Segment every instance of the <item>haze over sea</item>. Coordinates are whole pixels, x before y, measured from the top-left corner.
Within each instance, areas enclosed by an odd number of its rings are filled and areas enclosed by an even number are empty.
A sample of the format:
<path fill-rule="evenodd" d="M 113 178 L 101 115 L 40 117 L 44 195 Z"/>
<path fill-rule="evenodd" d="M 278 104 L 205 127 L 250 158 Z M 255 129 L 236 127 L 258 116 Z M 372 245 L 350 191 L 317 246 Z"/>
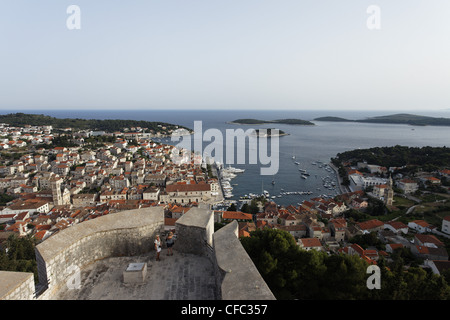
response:
<path fill-rule="evenodd" d="M 390 124 L 323 122 L 313 121 L 316 126 L 304 126 L 277 124 L 275 127 L 290 134 L 279 138 L 280 144 L 279 172 L 274 176 L 260 176 L 260 165 L 242 164 L 230 164 L 234 167 L 247 169 L 232 180 L 234 199 L 249 193 L 260 194 L 264 188 L 272 195 L 279 195 L 281 191 L 312 191 L 313 195 L 290 195 L 275 199 L 276 203 L 282 205 L 297 204 L 304 200 L 323 194 L 335 195 L 335 191 L 323 189 L 321 177 L 329 176 L 334 179 L 334 173 L 326 171 L 311 163 L 319 161 L 327 163 L 338 153 L 359 148 L 364 148 L 401 145 L 414 147 L 429 146 L 450 146 L 450 127 L 432 126 L 415 126 Z M 368 117 L 401 113 L 406 111 L 351 111 L 301 110 L 297 111 L 287 110 L 266 111 L 250 110 L 106 110 L 53 110 L 20 110 L 20 112 L 42 114 L 63 118 L 102 119 L 115 119 L 159 121 L 182 125 L 190 128 L 194 128 L 194 121 L 201 120 L 203 129 L 214 128 L 221 130 L 225 138 L 225 129 L 274 128 L 273 124 L 239 126 L 227 123 L 236 119 L 247 118 L 270 120 L 291 118 L 309 120 L 323 116 L 335 116 L 350 119 L 362 119 Z M 407 113 L 430 116 L 450 118 L 450 109 L 439 111 L 412 111 Z M 298 168 L 306 169 L 310 175 L 308 179 L 301 179 Z M 17 112 L 19 110 L 2 110 L 2 114 Z M 300 162 L 297 166 L 294 161 Z M 203 144 L 208 145 L 210 141 Z"/>

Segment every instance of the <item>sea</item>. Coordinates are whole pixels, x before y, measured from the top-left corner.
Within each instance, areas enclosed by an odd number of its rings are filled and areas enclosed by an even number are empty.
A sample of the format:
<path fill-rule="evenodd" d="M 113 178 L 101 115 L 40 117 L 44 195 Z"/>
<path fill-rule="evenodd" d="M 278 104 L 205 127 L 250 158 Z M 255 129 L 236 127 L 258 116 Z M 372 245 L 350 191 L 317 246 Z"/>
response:
<path fill-rule="evenodd" d="M 338 122 L 322 122 L 312 120 L 318 117 L 327 116 L 341 117 L 353 120 L 398 113 L 409 113 L 437 117 L 450 117 L 450 110 L 434 111 L 375 111 L 297 110 L 104 110 L 88 110 L 84 109 L 72 110 L 21 110 L 19 112 L 41 114 L 61 118 L 100 119 L 113 119 L 159 121 L 180 125 L 194 129 L 194 121 L 201 121 L 203 133 L 209 129 L 218 129 L 223 135 L 224 141 L 218 141 L 218 145 L 224 146 L 222 163 L 226 167 L 230 166 L 246 170 L 242 173 L 238 173 L 231 183 L 233 188 L 231 200 L 236 200 L 243 196 L 251 194 L 262 194 L 265 189 L 279 206 L 295 205 L 317 196 L 333 196 L 339 193 L 339 188 L 332 189 L 324 188 L 324 180 L 336 182 L 336 173 L 323 165 L 329 163 L 331 158 L 342 152 L 354 149 L 400 145 L 413 147 L 432 146 L 450 146 L 450 127 L 436 126 L 412 126 L 408 125 Z M 226 129 L 236 130 L 240 128 L 247 130 L 251 128 L 277 128 L 288 134 L 279 138 L 278 170 L 272 175 L 261 175 L 261 167 L 269 167 L 259 162 L 252 164 L 247 161 L 238 165 L 236 154 L 234 161 L 226 161 Z M 294 118 L 312 121 L 315 126 L 288 125 L 284 124 L 242 125 L 230 124 L 231 121 L 244 118 L 270 120 Z M 204 149 L 212 143 L 197 133 L 196 139 L 200 139 Z M 167 138 L 160 141 L 175 145 L 179 143 Z M 302 179 L 299 169 L 305 170 L 310 175 Z M 250 159 L 249 152 L 257 152 L 247 147 L 245 159 Z M 0 115 L 19 111 L 17 110 L 2 110 Z"/>

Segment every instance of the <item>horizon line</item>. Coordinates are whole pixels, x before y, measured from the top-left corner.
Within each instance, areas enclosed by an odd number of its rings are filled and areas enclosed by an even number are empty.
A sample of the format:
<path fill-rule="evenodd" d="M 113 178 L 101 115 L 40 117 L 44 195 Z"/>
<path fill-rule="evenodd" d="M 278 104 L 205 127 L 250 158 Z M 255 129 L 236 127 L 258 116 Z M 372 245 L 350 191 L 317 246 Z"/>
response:
<path fill-rule="evenodd" d="M 246 108 L 233 109 L 225 108 L 150 108 L 125 108 L 127 109 L 116 107 L 112 108 L 104 107 L 88 108 L 90 107 L 54 108 L 41 108 L 35 107 L 37 108 L 0 108 L 0 112 L 7 111 L 13 111 L 16 113 L 20 113 L 24 111 L 105 111 L 109 110 L 129 112 L 130 111 L 226 111 L 230 112 L 235 111 L 330 111 L 334 112 L 339 111 L 354 111 L 358 112 L 365 111 L 369 112 L 388 111 L 394 112 L 399 111 L 405 112 L 424 111 L 450 111 L 450 108 L 440 108 L 432 109 L 428 108 L 418 109 L 396 109 L 392 108 L 382 109 L 378 108 L 374 109 L 358 109 L 334 108 L 330 109 L 324 108 L 307 108 L 295 109 L 291 108 L 281 109 L 274 109 L 266 108 L 268 109 Z"/>

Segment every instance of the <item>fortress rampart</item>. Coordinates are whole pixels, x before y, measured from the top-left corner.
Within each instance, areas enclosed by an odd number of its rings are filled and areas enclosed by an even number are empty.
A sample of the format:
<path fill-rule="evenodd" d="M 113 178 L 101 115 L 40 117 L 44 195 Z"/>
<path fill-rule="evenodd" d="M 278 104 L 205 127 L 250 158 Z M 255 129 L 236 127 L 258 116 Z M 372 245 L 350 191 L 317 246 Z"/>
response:
<path fill-rule="evenodd" d="M 139 255 L 148 253 L 153 250 L 153 242 L 155 235 L 164 232 L 164 215 L 162 207 L 151 207 L 114 213 L 75 225 L 56 234 L 43 242 L 36 247 L 36 256 L 38 267 L 39 285 L 32 291 L 32 274 L 24 273 L 0 272 L 0 284 L 8 283 L 8 287 L 0 288 L 0 299 L 52 299 L 57 291 L 69 282 L 74 272 L 100 260 L 110 257 Z M 237 236 L 238 222 L 233 222 L 214 233 L 214 225 L 212 211 L 201 208 L 193 208 L 176 221 L 177 240 L 173 250 L 208 257 L 214 268 L 218 297 L 224 300 L 235 299 L 275 299 L 273 295 L 242 246 Z"/>

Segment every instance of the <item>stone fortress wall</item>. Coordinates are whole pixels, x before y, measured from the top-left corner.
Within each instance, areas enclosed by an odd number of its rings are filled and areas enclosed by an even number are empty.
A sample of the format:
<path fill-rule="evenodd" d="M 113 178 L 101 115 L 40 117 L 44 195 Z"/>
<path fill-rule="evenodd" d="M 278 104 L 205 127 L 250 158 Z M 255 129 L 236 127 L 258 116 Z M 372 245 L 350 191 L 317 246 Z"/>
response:
<path fill-rule="evenodd" d="M 43 300 L 50 299 L 62 286 L 67 284 L 76 268 L 82 268 L 103 258 L 118 256 L 131 256 L 148 253 L 153 249 L 153 241 L 156 235 L 164 232 L 164 214 L 162 206 L 124 211 L 104 216 L 76 225 L 64 230 L 44 241 L 36 247 L 36 257 L 38 266 L 39 284 L 33 292 L 31 284 L 33 280 L 32 274 L 26 273 L 22 276 L 11 277 L 12 272 L 0 272 L 0 284 L 9 279 L 7 288 L 0 290 L 0 299 L 36 299 Z M 177 240 L 173 250 L 208 257 L 214 266 L 219 297 L 224 300 L 235 299 L 253 300 L 275 299 L 273 295 L 242 246 L 237 236 L 237 222 L 232 223 L 214 233 L 213 212 L 205 208 L 193 208 L 176 221 L 176 227 Z"/>

